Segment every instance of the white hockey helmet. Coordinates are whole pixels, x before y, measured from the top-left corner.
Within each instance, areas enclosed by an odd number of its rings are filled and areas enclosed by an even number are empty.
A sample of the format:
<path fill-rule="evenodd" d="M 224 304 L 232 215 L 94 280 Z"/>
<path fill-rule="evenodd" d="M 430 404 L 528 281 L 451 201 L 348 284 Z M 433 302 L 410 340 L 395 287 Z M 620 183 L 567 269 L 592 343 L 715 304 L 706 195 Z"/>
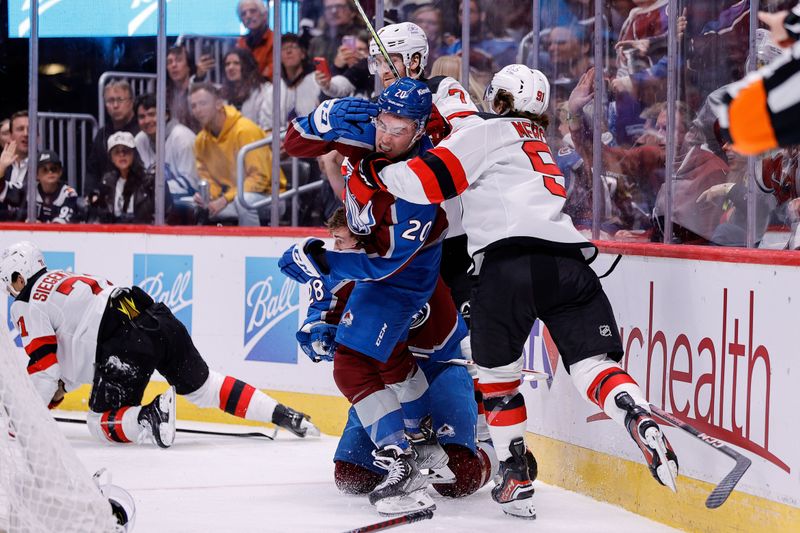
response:
<path fill-rule="evenodd" d="M 400 54 L 407 71 L 406 75 L 411 77 L 409 71 L 412 57 L 416 53 L 420 54 L 420 73 L 424 70 L 427 64 L 429 49 L 427 38 L 423 30 L 416 24 L 409 22 L 386 25 L 377 32 L 386 49 L 389 54 Z M 376 58 L 382 55 L 376 41 L 371 38 L 369 48 L 369 69 L 371 74 L 377 74 Z"/>
<path fill-rule="evenodd" d="M 15 278 L 14 274 L 16 273 L 28 280 L 37 272 L 46 267 L 43 255 L 39 248 L 30 242 L 26 241 L 21 241 L 6 248 L 0 257 L 0 282 L 5 289 L 13 296 L 19 294 L 12 288 L 12 283 Z"/>
<path fill-rule="evenodd" d="M 538 115 L 542 114 L 548 109 L 550 94 L 550 85 L 545 75 L 539 71 L 520 64 L 513 64 L 505 67 L 495 74 L 486 89 L 484 98 L 489 104 L 490 108 L 499 90 L 505 90 L 514 97 L 513 110 L 532 113 Z"/>

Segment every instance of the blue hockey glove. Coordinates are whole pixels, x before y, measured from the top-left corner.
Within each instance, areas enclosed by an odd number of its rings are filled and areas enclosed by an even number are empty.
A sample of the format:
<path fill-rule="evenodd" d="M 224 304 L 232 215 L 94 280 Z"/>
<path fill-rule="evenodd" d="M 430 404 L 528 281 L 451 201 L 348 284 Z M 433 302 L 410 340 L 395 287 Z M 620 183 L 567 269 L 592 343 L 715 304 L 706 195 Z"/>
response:
<path fill-rule="evenodd" d="M 296 337 L 304 353 L 315 363 L 322 361 L 333 361 L 335 352 L 338 345 L 335 341 L 337 326 L 321 322 L 311 322 L 303 325 L 301 329 L 296 333 Z"/>
<path fill-rule="evenodd" d="M 288 277 L 302 284 L 307 283 L 310 279 L 321 277 L 325 274 L 329 273 L 329 269 L 325 255 L 324 241 L 316 238 L 309 237 L 298 243 L 292 246 L 285 251 L 278 264 L 282 273 Z"/>
<path fill-rule="evenodd" d="M 328 100 L 319 105 L 308 117 L 308 124 L 315 134 L 327 142 L 343 139 L 359 142 L 369 146 L 373 146 L 375 139 L 375 130 L 372 124 L 372 118 L 377 116 L 379 112 L 377 105 L 366 100 L 352 97 Z"/>

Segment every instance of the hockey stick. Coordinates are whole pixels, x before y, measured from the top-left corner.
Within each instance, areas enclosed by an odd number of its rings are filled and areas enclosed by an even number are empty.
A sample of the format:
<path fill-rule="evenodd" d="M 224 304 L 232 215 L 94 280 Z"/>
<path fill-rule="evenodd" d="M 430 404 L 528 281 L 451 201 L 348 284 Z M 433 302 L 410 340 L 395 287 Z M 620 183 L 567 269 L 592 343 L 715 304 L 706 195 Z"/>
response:
<path fill-rule="evenodd" d="M 651 410 L 661 419 L 687 432 L 699 440 L 735 460 L 735 466 L 712 491 L 706 500 L 706 508 L 713 509 L 720 507 L 727 499 L 745 473 L 751 465 L 750 459 L 734 450 L 718 439 L 699 431 L 694 427 L 655 405 L 650 404 Z"/>
<path fill-rule="evenodd" d="M 367 28 L 372 37 L 375 41 L 382 55 L 383 56 L 396 79 L 400 78 L 399 72 L 390 57 L 388 52 L 369 19 L 358 0 L 354 0 L 355 5 Z"/>
<path fill-rule="evenodd" d="M 347 531 L 343 533 L 365 533 L 383 530 L 402 525 L 433 518 L 433 509 L 424 509 L 426 510 L 417 511 L 400 516 L 387 520 Z"/>
<path fill-rule="evenodd" d="M 267 433 L 259 431 L 245 432 L 240 433 L 236 432 L 212 431 L 208 430 L 199 430 L 183 428 L 176 428 L 176 432 L 193 434 L 238 437 L 256 437 L 265 438 L 269 440 L 274 440 L 277 432 L 277 426 L 275 432 L 271 435 Z M 80 424 L 87 424 L 86 420 L 58 417 L 53 418 L 58 422 Z"/>
<path fill-rule="evenodd" d="M 546 380 L 551 379 L 551 376 L 543 372 L 529 369 L 522 369 L 521 372 L 523 381 Z M 436 363 L 448 364 L 452 364 L 460 366 L 471 367 L 475 366 L 475 361 L 464 359 L 449 359 L 447 360 L 435 360 Z M 411 353 L 417 358 L 425 360 L 429 360 L 430 356 L 426 354 L 415 353 Z"/>

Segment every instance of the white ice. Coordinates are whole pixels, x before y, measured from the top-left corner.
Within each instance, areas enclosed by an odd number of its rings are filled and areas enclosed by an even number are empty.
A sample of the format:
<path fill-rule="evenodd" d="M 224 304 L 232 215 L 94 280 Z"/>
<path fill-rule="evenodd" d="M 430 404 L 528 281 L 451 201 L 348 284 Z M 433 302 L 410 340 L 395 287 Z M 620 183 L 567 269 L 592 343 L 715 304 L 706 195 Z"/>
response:
<path fill-rule="evenodd" d="M 364 497 L 341 495 L 334 485 L 332 456 L 338 439 L 332 437 L 299 439 L 282 430 L 274 442 L 259 438 L 222 437 L 178 433 L 174 446 L 166 451 L 147 445 L 108 445 L 94 440 L 85 426 L 60 423 L 61 428 L 91 474 L 104 466 L 112 472 L 114 483 L 127 489 L 133 496 L 137 506 L 135 533 L 226 532 L 341 532 L 383 520 Z M 535 495 L 538 518 L 530 522 L 505 516 L 491 499 L 488 486 L 468 497 L 456 500 L 435 496 L 437 509 L 432 520 L 401 526 L 397 531 L 448 531 L 493 533 L 498 531 L 585 532 L 663 532 L 675 530 L 617 507 L 537 481 Z M 217 430 L 226 426 L 179 422 L 179 427 Z"/>

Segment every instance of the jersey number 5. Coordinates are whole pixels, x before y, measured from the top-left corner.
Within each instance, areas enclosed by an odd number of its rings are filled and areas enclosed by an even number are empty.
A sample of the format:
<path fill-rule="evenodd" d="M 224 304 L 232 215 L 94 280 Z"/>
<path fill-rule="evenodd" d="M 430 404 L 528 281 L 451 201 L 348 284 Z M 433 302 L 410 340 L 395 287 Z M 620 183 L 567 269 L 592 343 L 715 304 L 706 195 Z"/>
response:
<path fill-rule="evenodd" d="M 559 177 L 563 182 L 563 176 L 558 166 L 554 161 L 547 145 L 540 141 L 527 141 L 522 144 L 523 150 L 528 156 L 532 164 L 533 169 L 543 175 L 544 184 L 548 191 L 553 195 L 565 198 L 567 195 L 565 187 L 555 178 Z"/>
<path fill-rule="evenodd" d="M 73 291 L 74 285 L 78 282 L 82 282 L 88 285 L 91 289 L 93 294 L 96 295 L 103 291 L 102 289 L 96 280 L 92 278 L 84 276 L 70 276 L 61 283 L 56 290 L 57 292 L 68 296 Z"/>

